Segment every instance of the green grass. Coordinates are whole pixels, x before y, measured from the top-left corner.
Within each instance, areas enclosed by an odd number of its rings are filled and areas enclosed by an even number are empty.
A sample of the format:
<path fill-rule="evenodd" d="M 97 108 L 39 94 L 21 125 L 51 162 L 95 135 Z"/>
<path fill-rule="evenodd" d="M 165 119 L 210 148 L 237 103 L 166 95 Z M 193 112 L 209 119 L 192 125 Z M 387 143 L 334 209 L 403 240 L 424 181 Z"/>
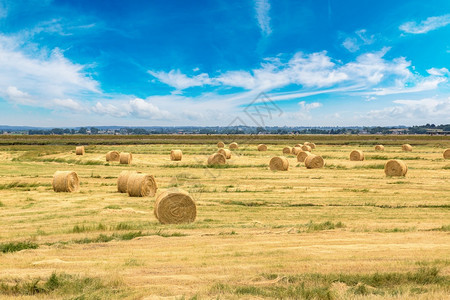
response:
<path fill-rule="evenodd" d="M 403 293 L 404 288 L 407 287 L 418 293 L 429 285 L 439 285 L 448 289 L 450 286 L 450 277 L 439 275 L 439 269 L 433 267 L 431 268 L 421 268 L 414 272 L 400 273 L 401 272 L 385 273 L 359 274 L 326 274 L 308 273 L 296 275 L 271 274 L 261 274 L 261 280 L 270 280 L 272 284 L 254 285 L 250 284 L 233 286 L 225 283 L 217 283 L 212 286 L 210 290 L 211 294 L 246 296 L 264 297 L 272 299 L 336 299 L 337 295 L 333 288 L 333 283 L 340 283 L 345 284 L 348 288 L 344 297 L 349 297 L 361 295 L 389 295 L 394 296 Z"/>
<path fill-rule="evenodd" d="M 269 164 L 256 164 L 236 165 L 227 164 L 221 165 L 214 165 L 194 164 L 163 164 L 165 165 L 160 165 L 160 167 L 167 168 L 205 168 L 220 169 L 241 168 L 267 168 Z"/>
<path fill-rule="evenodd" d="M 343 188 L 343 190 L 341 191 L 348 192 L 364 193 L 368 193 L 370 190 L 366 188 L 364 189 L 355 189 Z"/>
<path fill-rule="evenodd" d="M 48 187 L 52 185 L 49 183 L 38 183 L 40 182 L 27 183 L 17 181 L 13 182 L 4 184 L 0 184 L 0 190 L 4 190 L 18 188 L 33 188 L 43 186 L 44 186 Z"/>
<path fill-rule="evenodd" d="M 450 230 L 450 225 L 443 225 L 440 227 L 431 229 L 431 231 L 440 231 L 449 232 Z"/>
<path fill-rule="evenodd" d="M 19 251 L 27 249 L 36 249 L 40 246 L 39 245 L 33 242 L 29 241 L 24 241 L 26 242 L 17 242 L 1 243 L 0 246 L 0 251 L 3 253 L 10 253 Z"/>
<path fill-rule="evenodd" d="M 0 201 L 0 207 L 4 207 L 6 205 L 4 203 Z"/>
<path fill-rule="evenodd" d="M 352 169 L 384 169 L 384 164 L 367 164 L 369 165 L 353 166 Z"/>
<path fill-rule="evenodd" d="M 339 228 L 343 228 L 346 226 L 341 222 L 340 221 L 336 223 L 330 221 L 326 221 L 321 223 L 315 223 L 311 221 L 303 226 L 307 227 L 306 228 L 306 231 L 309 232 L 319 231 L 326 230 L 330 230 Z"/>
<path fill-rule="evenodd" d="M 20 278 L 11 280 L 3 279 L 0 280 L 0 295 L 17 297 L 24 296 L 28 296 L 51 295 L 52 298 L 79 299 L 103 299 L 120 298 L 125 291 L 124 285 L 118 281 L 114 281 L 107 283 L 103 282 L 99 278 L 76 275 L 72 275 L 64 273 L 52 273 L 47 279 L 39 278 L 24 279 Z"/>
<path fill-rule="evenodd" d="M 233 200 L 225 200 L 227 201 L 222 201 L 221 204 L 228 205 L 234 205 L 251 207 L 260 206 L 264 206 L 268 204 L 264 201 L 248 201 L 248 202 Z"/>
<path fill-rule="evenodd" d="M 186 234 L 177 232 L 172 233 L 168 233 L 161 231 L 151 232 L 133 231 L 125 233 L 114 233 L 109 235 L 105 234 L 101 234 L 95 237 L 90 238 L 86 237 L 82 239 L 73 240 L 72 242 L 78 244 L 100 243 L 104 243 L 109 242 L 113 240 L 121 241 L 125 241 L 133 239 L 137 237 L 147 236 L 151 236 L 155 235 L 163 237 L 179 237 L 186 236 Z"/>
<path fill-rule="evenodd" d="M 122 208 L 118 205 L 107 205 L 109 206 L 105 206 L 104 209 L 120 209 Z"/>
<path fill-rule="evenodd" d="M 330 164 L 326 163 L 324 167 L 324 168 L 331 169 L 343 170 L 347 170 L 349 169 L 345 166 L 337 164 Z"/>
<path fill-rule="evenodd" d="M 98 225 L 94 225 L 90 226 L 86 225 L 75 225 L 70 232 L 73 233 L 80 233 L 85 232 L 96 231 L 105 230 L 106 228 L 106 226 L 104 224 L 100 223 Z"/>

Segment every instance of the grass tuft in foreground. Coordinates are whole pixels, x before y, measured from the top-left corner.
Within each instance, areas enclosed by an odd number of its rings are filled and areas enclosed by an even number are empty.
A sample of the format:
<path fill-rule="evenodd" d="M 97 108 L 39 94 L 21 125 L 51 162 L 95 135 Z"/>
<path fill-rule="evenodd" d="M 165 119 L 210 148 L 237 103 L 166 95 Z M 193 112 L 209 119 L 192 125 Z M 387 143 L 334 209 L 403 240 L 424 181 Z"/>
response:
<path fill-rule="evenodd" d="M 89 277 L 74 275 L 63 273 L 53 273 L 50 277 L 45 280 L 41 278 L 25 279 L 18 279 L 10 280 L 4 279 L 0 280 L 0 295 L 19 297 L 20 296 L 29 296 L 46 295 L 57 298 L 71 298 L 75 295 L 75 299 L 103 299 L 120 298 L 125 289 L 123 285 L 120 281 L 113 281 L 106 283 L 98 278 Z"/>
<path fill-rule="evenodd" d="M 448 289 L 450 286 L 450 277 L 439 275 L 439 269 L 433 267 L 431 268 L 421 268 L 414 272 L 400 273 L 401 272 L 387 273 L 359 274 L 320 274 L 314 273 L 294 275 L 266 274 L 261 274 L 261 284 L 254 284 L 235 286 L 222 283 L 217 283 L 212 286 L 210 290 L 210 294 L 216 294 L 229 295 L 266 297 L 276 299 L 333 299 L 358 295 L 376 295 L 385 296 L 389 295 L 393 296 L 405 293 L 407 290 L 410 293 L 417 293 L 429 287 L 433 287 L 438 290 L 441 289 Z M 337 284 L 344 286 L 344 295 L 338 296 L 338 291 L 333 287 Z"/>
<path fill-rule="evenodd" d="M 19 251 L 27 249 L 36 249 L 40 246 L 39 245 L 33 242 L 29 241 L 24 241 L 26 242 L 14 242 L 4 243 L 0 244 L 0 252 L 5 253 L 10 253 Z"/>

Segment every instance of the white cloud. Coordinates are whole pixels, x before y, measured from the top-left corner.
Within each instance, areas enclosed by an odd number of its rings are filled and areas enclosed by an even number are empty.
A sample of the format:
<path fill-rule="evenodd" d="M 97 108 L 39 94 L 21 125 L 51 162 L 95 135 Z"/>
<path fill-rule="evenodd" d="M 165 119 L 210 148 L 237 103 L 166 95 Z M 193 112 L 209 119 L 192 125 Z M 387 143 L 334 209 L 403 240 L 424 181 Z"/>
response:
<path fill-rule="evenodd" d="M 166 111 L 162 111 L 156 106 L 148 101 L 138 98 L 129 101 L 129 105 L 131 110 L 131 114 L 141 118 L 157 119 L 168 118 L 170 117 L 170 114 Z"/>
<path fill-rule="evenodd" d="M 355 52 L 359 50 L 362 46 L 367 45 L 373 44 L 375 40 L 375 36 L 373 35 L 368 35 L 366 29 L 363 29 L 355 31 L 355 36 L 350 36 L 346 37 L 342 44 L 342 46 L 351 52 Z"/>
<path fill-rule="evenodd" d="M 11 101 L 20 104 L 29 104 L 34 102 L 30 99 L 30 95 L 29 94 L 18 89 L 17 87 L 13 86 L 8 86 L 6 90 L 6 97 Z"/>
<path fill-rule="evenodd" d="M 53 102 L 54 105 L 61 108 L 67 109 L 74 112 L 80 112 L 87 111 L 87 110 L 83 105 L 78 102 L 71 99 L 54 99 Z"/>
<path fill-rule="evenodd" d="M 322 104 L 318 102 L 308 103 L 304 102 L 306 101 L 302 101 L 298 103 L 301 108 L 301 110 L 308 112 L 313 109 L 318 108 L 322 106 Z"/>
<path fill-rule="evenodd" d="M 410 70 L 411 63 L 402 57 L 388 60 L 383 57 L 390 48 L 386 47 L 379 51 L 360 54 L 355 61 L 344 64 L 329 57 L 325 51 L 308 54 L 300 52 L 296 53 L 288 61 L 277 58 L 267 58 L 260 67 L 249 71 L 228 71 L 213 77 L 205 73 L 190 77 L 179 70 L 172 70 L 168 72 L 160 71 L 148 71 L 164 83 L 175 88 L 179 91 L 191 87 L 200 86 L 239 87 L 251 91 L 267 91 L 292 85 L 302 86 L 304 88 L 323 88 L 330 87 L 340 84 L 370 87 L 384 82 L 395 81 L 399 86 L 415 76 Z"/>
<path fill-rule="evenodd" d="M 382 119 L 394 121 L 398 124 L 401 122 L 410 123 L 427 122 L 427 120 L 434 119 L 436 123 L 444 122 L 448 121 L 448 117 L 450 114 L 450 98 L 444 99 L 426 98 L 419 100 L 396 100 L 392 102 L 398 105 L 378 110 L 372 110 L 366 115 L 371 119 Z"/>
<path fill-rule="evenodd" d="M 293 118 L 299 120 L 311 120 L 312 118 L 311 114 L 311 110 L 316 109 L 323 106 L 322 105 L 321 103 L 317 102 L 308 103 L 304 101 L 301 101 L 297 104 L 301 107 L 298 111 L 291 113 L 287 113 L 287 118 Z"/>
<path fill-rule="evenodd" d="M 90 94 L 96 94 L 100 93 L 97 82 L 89 77 L 85 72 L 85 66 L 73 63 L 67 59 L 59 49 L 55 49 L 48 54 L 44 51 L 40 51 L 29 53 L 24 52 L 21 41 L 13 38 L 0 35 L 0 96 L 12 102 L 20 104 L 33 104 L 45 107 L 53 106 L 53 99 L 65 99 Z"/>
<path fill-rule="evenodd" d="M 347 37 L 342 44 L 343 47 L 347 49 L 347 50 L 351 52 L 355 52 L 359 50 L 360 46 L 358 43 L 357 39 L 353 37 Z"/>
<path fill-rule="evenodd" d="M 269 12 L 271 7 L 269 1 L 270 0 L 255 0 L 255 5 L 256 17 L 260 28 L 262 33 L 267 36 L 271 34 L 272 30 L 270 24 L 270 19 Z"/>
<path fill-rule="evenodd" d="M 425 91 L 433 90 L 437 89 L 439 84 L 447 81 L 447 79 L 441 77 L 439 78 L 429 78 L 423 79 L 410 87 L 406 87 L 403 83 L 399 86 L 395 87 L 379 88 L 373 90 L 375 91 L 368 92 L 365 94 L 372 95 L 383 96 L 396 94 L 417 93 Z"/>
<path fill-rule="evenodd" d="M 102 115 L 109 115 L 115 117 L 125 117 L 129 115 L 129 110 L 126 109 L 126 107 L 121 107 L 124 105 L 114 105 L 110 103 L 106 103 L 104 104 L 100 102 L 97 102 L 91 109 L 93 112 Z"/>
<path fill-rule="evenodd" d="M 414 21 L 407 22 L 401 25 L 400 25 L 399 29 L 407 33 L 418 34 L 422 34 L 443 27 L 447 26 L 450 22 L 450 14 L 446 14 L 446 15 L 430 17 L 425 20 L 418 23 Z"/>
<path fill-rule="evenodd" d="M 191 77 L 186 76 L 186 75 L 181 73 L 180 70 L 172 70 L 167 73 L 162 71 L 158 72 L 152 71 L 148 71 L 152 76 L 156 77 L 159 81 L 176 88 L 178 90 L 182 90 L 190 87 L 201 86 L 211 83 L 208 74 L 204 73 Z"/>
<path fill-rule="evenodd" d="M 438 68 L 431 68 L 426 71 L 431 75 L 438 76 L 444 76 L 448 74 L 449 74 L 449 70 L 446 68 L 436 69 Z"/>

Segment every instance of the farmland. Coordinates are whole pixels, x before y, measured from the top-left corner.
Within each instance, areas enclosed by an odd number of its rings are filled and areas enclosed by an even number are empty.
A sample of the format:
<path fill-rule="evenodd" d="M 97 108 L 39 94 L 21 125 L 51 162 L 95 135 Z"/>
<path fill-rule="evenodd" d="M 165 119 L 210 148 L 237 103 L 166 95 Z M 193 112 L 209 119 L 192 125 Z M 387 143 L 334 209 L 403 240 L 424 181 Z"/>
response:
<path fill-rule="evenodd" d="M 42 299 L 113 299 L 118 298 L 141 299 L 212 299 L 296 298 L 301 299 L 387 299 L 391 298 L 442 299 L 450 295 L 450 161 L 443 158 L 443 150 L 450 147 L 450 139 L 443 136 L 196 136 L 36 136 L 0 136 L 0 298 L 10 299 L 38 297 Z M 136 170 L 155 176 L 159 193 L 169 189 L 183 189 L 192 195 L 197 205 L 197 220 L 191 224 L 161 225 L 153 214 L 155 197 L 131 197 L 117 192 L 117 176 L 123 170 Z M 325 161 L 324 169 L 308 169 L 292 155 L 287 155 L 290 170 L 274 172 L 268 169 L 270 157 L 282 155 L 281 148 L 305 141 L 315 142 L 317 147 L 312 153 L 321 155 Z M 55 194 L 51 186 L 53 173 L 59 170 L 77 171 L 81 183 L 80 192 Z M 225 166 L 205 167 L 208 156 L 217 151 L 216 143 L 221 140 L 227 143 L 237 141 L 239 146 Z M 401 159 L 408 165 L 406 177 L 386 177 L 382 168 L 388 159 Z M 105 162 L 105 154 L 111 150 L 134 153 L 132 165 Z M 364 151 L 365 161 L 349 161 L 349 153 L 355 149 Z M 171 161 L 169 155 L 172 149 L 183 150 L 182 161 Z M 75 145 L 86 145 L 86 154 L 75 156 Z M 404 142 L 413 145 L 413 152 L 400 151 Z M 266 152 L 258 152 L 256 146 L 262 142 L 269 146 Z M 385 144 L 385 150 L 381 153 L 374 150 L 375 144 Z"/>

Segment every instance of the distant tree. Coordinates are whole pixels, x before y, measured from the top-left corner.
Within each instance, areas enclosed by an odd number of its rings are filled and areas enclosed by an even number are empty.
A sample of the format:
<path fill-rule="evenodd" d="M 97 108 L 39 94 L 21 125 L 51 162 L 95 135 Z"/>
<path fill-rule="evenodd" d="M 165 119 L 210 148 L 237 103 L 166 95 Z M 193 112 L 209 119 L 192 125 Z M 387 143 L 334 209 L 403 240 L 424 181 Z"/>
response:
<path fill-rule="evenodd" d="M 133 128 L 133 133 L 137 135 L 147 135 L 148 133 L 149 132 L 145 129 L 141 128 L 135 128 L 134 130 Z"/>
<path fill-rule="evenodd" d="M 92 127 L 90 128 L 91 134 L 98 134 L 99 130 L 99 129 L 95 127 Z"/>
<path fill-rule="evenodd" d="M 51 132 L 52 134 L 61 135 L 65 132 L 64 131 L 62 128 L 55 128 L 51 129 Z"/>
<path fill-rule="evenodd" d="M 87 133 L 87 129 L 83 127 L 81 127 L 78 131 L 79 134 L 86 134 Z"/>

